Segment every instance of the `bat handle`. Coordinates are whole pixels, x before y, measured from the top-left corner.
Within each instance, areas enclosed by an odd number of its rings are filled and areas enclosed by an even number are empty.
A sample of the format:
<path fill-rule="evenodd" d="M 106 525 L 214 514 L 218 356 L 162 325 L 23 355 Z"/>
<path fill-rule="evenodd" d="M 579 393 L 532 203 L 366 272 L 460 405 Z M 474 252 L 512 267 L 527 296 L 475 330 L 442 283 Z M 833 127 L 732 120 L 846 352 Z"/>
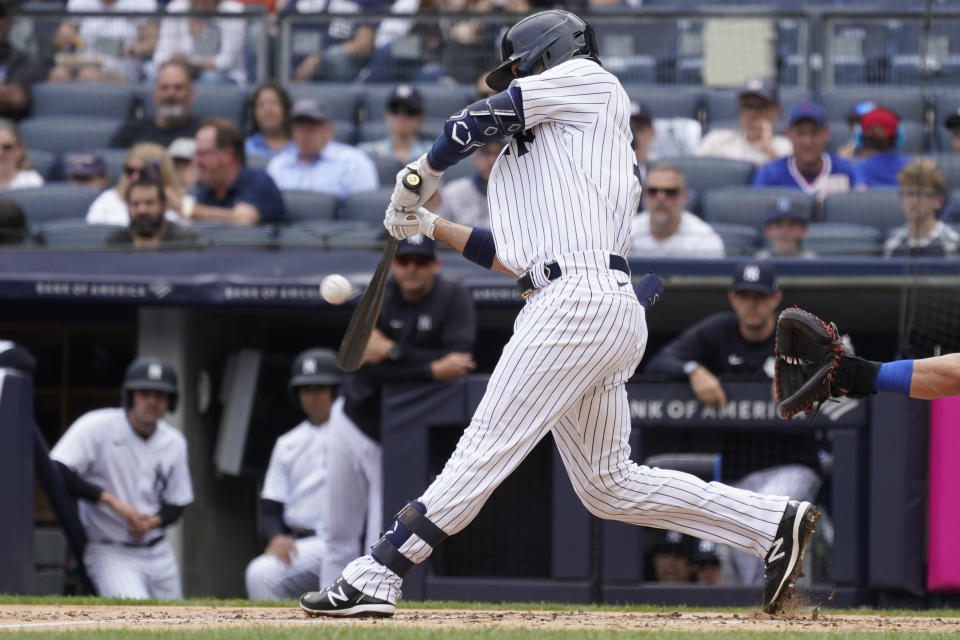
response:
<path fill-rule="evenodd" d="M 402 183 L 405 188 L 415 193 L 419 194 L 422 186 L 422 179 L 420 175 L 412 170 L 402 177 Z"/>

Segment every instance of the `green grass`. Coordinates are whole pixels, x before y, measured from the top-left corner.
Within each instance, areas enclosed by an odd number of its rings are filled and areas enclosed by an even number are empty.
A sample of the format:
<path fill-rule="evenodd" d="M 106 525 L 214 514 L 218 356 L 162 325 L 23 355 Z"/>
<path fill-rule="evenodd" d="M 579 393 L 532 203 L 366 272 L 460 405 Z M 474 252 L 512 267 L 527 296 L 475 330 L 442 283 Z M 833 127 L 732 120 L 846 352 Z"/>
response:
<path fill-rule="evenodd" d="M 59 639 L 96 638 L 100 640 L 144 640 L 152 638 L 158 640 L 239 640 L 268 638 L 274 640 L 463 640 L 470 638 L 497 640 L 624 640 L 628 638 L 646 638 L 663 640 L 771 640 L 947 640 L 948 634 L 896 632 L 873 633 L 861 632 L 726 632 L 706 631 L 702 632 L 674 631 L 599 631 L 581 630 L 557 631 L 510 629 L 421 629 L 390 627 L 331 627 L 317 628 L 249 628 L 200 631 L 184 630 L 142 631 L 120 630 L 65 632 L 43 632 L 43 639 Z M 20 638 L 31 638 L 30 634 L 19 634 Z"/>

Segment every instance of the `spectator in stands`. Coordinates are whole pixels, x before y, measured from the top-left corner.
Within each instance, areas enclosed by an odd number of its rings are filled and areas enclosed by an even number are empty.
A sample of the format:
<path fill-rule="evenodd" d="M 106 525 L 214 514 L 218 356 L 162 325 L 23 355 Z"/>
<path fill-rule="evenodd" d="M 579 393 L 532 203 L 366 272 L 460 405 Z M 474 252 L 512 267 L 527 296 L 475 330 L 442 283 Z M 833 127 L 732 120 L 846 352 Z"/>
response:
<path fill-rule="evenodd" d="M 377 22 L 352 20 L 342 16 L 334 16 L 329 22 L 318 25 L 296 25 L 292 28 L 291 43 L 294 70 L 292 79 L 297 82 L 324 81 L 348 82 L 354 80 L 373 55 Z M 388 2 L 383 0 L 278 0 L 277 10 L 291 13 L 312 14 L 334 11 L 338 13 L 367 13 L 388 10 Z M 308 53 L 304 58 L 299 56 L 303 53 Z"/>
<path fill-rule="evenodd" d="M 272 157 L 277 153 L 294 146 L 291 135 L 290 113 L 292 106 L 290 97 L 286 90 L 277 82 L 271 80 L 263 83 L 254 91 L 250 101 L 250 109 L 252 125 L 250 134 L 245 141 L 245 150 L 247 157 L 256 156 Z"/>
<path fill-rule="evenodd" d="M 18 119 L 27 115 L 30 105 L 30 88 L 36 82 L 45 78 L 47 73 L 43 66 L 18 49 L 10 42 L 9 37 L 19 5 L 16 0 L 5 0 L 0 3 L 0 67 L 5 71 L 0 80 L 0 118 Z"/>
<path fill-rule="evenodd" d="M 692 556 L 693 568 L 695 580 L 698 584 L 705 585 L 718 585 L 724 583 L 722 562 L 718 552 L 716 543 L 706 540 L 699 540 Z"/>
<path fill-rule="evenodd" d="M 820 105 L 812 101 L 804 101 L 797 105 L 790 114 L 788 135 L 793 145 L 793 155 L 770 162 L 759 169 L 753 177 L 754 187 L 785 187 L 798 189 L 821 200 L 831 193 L 848 191 L 860 185 L 860 179 L 851 163 L 826 150 L 831 137 L 825 112 Z"/>
<path fill-rule="evenodd" d="M 647 105 L 631 100 L 631 110 L 630 125 L 632 137 L 632 144 L 642 179 L 646 177 L 647 166 L 653 160 L 651 152 L 656 133 L 653 122 L 653 116 Z"/>
<path fill-rule="evenodd" d="M 86 216 L 86 221 L 91 224 L 106 224 L 126 227 L 130 221 L 125 195 L 129 184 L 144 178 L 159 179 L 165 186 L 165 201 L 179 200 L 182 190 L 171 161 L 164 148 L 154 143 L 140 143 L 131 148 L 124 161 L 123 170 L 115 187 L 102 192 L 91 205 Z M 168 209 L 166 213 L 167 219 L 176 222 L 183 221 L 178 211 Z"/>
<path fill-rule="evenodd" d="M 196 168 L 193 163 L 195 152 L 195 141 L 193 138 L 183 137 L 175 140 L 170 144 L 167 151 L 173 165 L 178 181 L 185 193 L 192 190 L 196 183 Z"/>
<path fill-rule="evenodd" d="M 115 231 L 107 237 L 107 243 L 113 245 L 131 246 L 138 249 L 145 248 L 157 248 L 162 245 L 178 244 L 183 245 L 195 244 L 198 238 L 192 233 L 182 229 L 179 225 L 166 219 L 165 212 L 167 208 L 165 187 L 161 181 L 150 177 L 142 177 L 126 186 L 126 202 L 129 212 L 129 224 L 127 228 Z"/>
<path fill-rule="evenodd" d="M 502 141 L 489 143 L 475 151 L 472 158 L 476 170 L 473 175 L 454 180 L 441 188 L 441 204 L 437 211 L 438 215 L 455 222 L 473 227 L 490 228 L 489 213 L 486 192 L 487 184 L 491 170 L 505 145 Z"/>
<path fill-rule="evenodd" d="M 692 560 L 694 548 L 693 539 L 678 532 L 666 530 L 655 531 L 651 529 L 650 533 L 656 537 L 655 542 L 651 550 L 651 562 L 655 581 L 663 583 L 690 583 L 694 577 L 694 566 Z"/>
<path fill-rule="evenodd" d="M 809 217 L 806 211 L 789 198 L 780 198 L 772 205 L 765 218 L 763 232 L 768 247 L 756 253 L 756 259 L 765 259 L 775 257 L 808 258 L 815 258 L 817 254 L 803 249 L 803 241 L 807 234 L 809 225 Z"/>
<path fill-rule="evenodd" d="M 846 120 L 851 132 L 854 132 L 859 125 L 862 116 L 876 108 L 877 104 L 873 101 L 863 101 L 856 104 L 847 115 Z M 850 139 L 846 142 L 838 147 L 836 152 L 839 157 L 847 159 L 852 159 L 861 155 L 863 149 L 856 137 L 857 136 L 851 135 Z"/>
<path fill-rule="evenodd" d="M 945 119 L 944 125 L 951 133 L 952 150 L 956 153 L 960 153 L 960 107 Z"/>
<path fill-rule="evenodd" d="M 197 180 L 198 185 L 196 197 L 186 196 L 169 204 L 188 220 L 248 225 L 284 222 L 286 215 L 282 196 L 273 179 L 264 171 L 245 167 L 244 136 L 238 125 L 225 118 L 212 118 L 201 123 L 196 135 L 195 163 L 198 171 Z"/>
<path fill-rule="evenodd" d="M 901 205 L 907 225 L 893 231 L 884 247 L 884 255 L 889 256 L 955 256 L 960 248 L 960 234 L 936 218 L 944 203 L 945 191 L 945 178 L 932 159 L 916 159 L 898 174 Z"/>
<path fill-rule="evenodd" d="M 13 121 L 0 119 L 0 191 L 41 186 L 44 184 L 44 179 L 38 172 L 32 169 L 28 154 L 17 126 Z"/>
<path fill-rule="evenodd" d="M 721 157 L 748 161 L 760 166 L 774 159 L 790 155 L 793 150 L 790 140 L 773 132 L 780 115 L 779 94 L 776 85 L 769 79 L 751 79 L 744 84 L 738 95 L 739 129 L 711 129 L 701 141 L 695 155 L 702 156 Z"/>
<path fill-rule="evenodd" d="M 782 296 L 773 267 L 764 262 L 752 261 L 737 265 L 728 299 L 733 311 L 716 313 L 693 325 L 664 347 L 648 364 L 645 373 L 666 375 L 677 378 L 687 378 L 694 393 L 702 404 L 716 408 L 723 407 L 727 402 L 726 394 L 718 376 L 736 376 L 743 379 L 772 380 L 774 371 L 774 351 L 776 320 L 776 311 L 782 300 Z"/>
<path fill-rule="evenodd" d="M 881 107 L 877 107 L 862 116 L 856 128 L 855 138 L 861 151 L 859 155 L 862 159 L 854 165 L 859 182 L 867 187 L 897 187 L 897 175 L 910 161 L 910 157 L 898 150 L 903 141 L 903 130 L 899 117 L 892 111 Z"/>
<path fill-rule="evenodd" d="M 238 15 L 244 12 L 243 5 L 235 0 L 174 0 L 166 6 L 166 13 L 171 14 L 191 12 L 214 12 L 222 14 L 232 14 L 236 17 L 210 18 L 165 18 L 161 20 L 158 43 L 152 59 L 156 69 L 169 60 L 176 60 L 188 66 L 195 81 L 201 83 L 246 85 L 247 75 L 244 56 L 246 31 L 246 21 Z"/>
<path fill-rule="evenodd" d="M 393 157 L 405 163 L 411 162 L 430 150 L 433 140 L 420 135 L 419 130 L 424 121 L 424 106 L 422 97 L 419 91 L 411 85 L 401 84 L 394 88 L 386 100 L 384 120 L 386 124 L 387 136 L 380 140 L 359 144 L 358 149 L 374 156 L 382 158 Z"/>
<path fill-rule="evenodd" d="M 631 222 L 631 257 L 663 257 L 722 258 L 725 254 L 723 242 L 719 235 L 706 223 L 685 209 L 687 198 L 685 174 L 678 168 L 668 164 L 658 164 L 649 169 L 642 197 L 643 209 Z"/>
<path fill-rule="evenodd" d="M 0 246 L 7 245 L 17 245 L 21 244 L 26 240 L 28 231 L 28 226 L 26 217 L 23 211 L 15 201 L 9 198 L 0 198 Z"/>
<path fill-rule="evenodd" d="M 150 20 L 121 17 L 105 17 L 88 17 L 62 22 L 54 35 L 52 44 L 55 51 L 55 65 L 48 76 L 51 81 L 63 81 L 78 80 L 98 82 L 138 82 L 141 77 L 143 61 L 152 55 L 157 43 L 157 25 Z M 154 13 L 158 10 L 156 0 L 68 0 L 66 6 L 67 12 L 115 13 Z"/>
<path fill-rule="evenodd" d="M 379 184 L 375 166 L 366 154 L 350 146 L 334 140 L 334 125 L 325 106 L 313 99 L 301 99 L 295 103 L 291 113 L 293 139 L 296 146 L 278 153 L 269 163 L 267 171 L 281 189 L 311 190 L 329 194 L 345 199 L 353 194 L 377 189 Z"/>
<path fill-rule="evenodd" d="M 106 163 L 102 155 L 98 153 L 93 152 L 89 153 L 76 153 L 67 155 L 65 161 L 65 173 L 68 183 L 85 186 L 100 190 L 104 189 L 109 182 Z"/>
<path fill-rule="evenodd" d="M 154 84 L 152 95 L 155 112 L 153 116 L 129 120 L 121 126 L 111 139 L 109 146 L 127 148 L 139 142 L 154 142 L 165 147 L 180 137 L 193 137 L 197 128 L 197 121 L 193 118 L 191 111 L 194 95 L 191 80 L 190 67 L 178 61 L 168 61 L 159 68 Z"/>

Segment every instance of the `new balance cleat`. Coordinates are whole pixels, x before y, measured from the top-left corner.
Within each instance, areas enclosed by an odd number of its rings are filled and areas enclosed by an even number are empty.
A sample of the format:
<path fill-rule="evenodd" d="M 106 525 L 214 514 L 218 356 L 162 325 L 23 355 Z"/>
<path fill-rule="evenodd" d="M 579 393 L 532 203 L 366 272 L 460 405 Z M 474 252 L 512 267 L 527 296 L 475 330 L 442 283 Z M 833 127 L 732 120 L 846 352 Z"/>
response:
<path fill-rule="evenodd" d="M 793 594 L 797 581 L 802 575 L 802 564 L 805 551 L 815 529 L 815 522 L 819 515 L 811 503 L 805 502 L 789 501 L 772 545 L 764 561 L 764 583 L 763 610 L 769 614 L 779 613 Z"/>
<path fill-rule="evenodd" d="M 389 617 L 395 614 L 396 606 L 384 600 L 371 597 L 364 594 L 350 585 L 341 577 L 332 585 L 319 591 L 307 592 L 300 597 L 300 608 L 306 613 L 311 616 L 354 617 Z"/>

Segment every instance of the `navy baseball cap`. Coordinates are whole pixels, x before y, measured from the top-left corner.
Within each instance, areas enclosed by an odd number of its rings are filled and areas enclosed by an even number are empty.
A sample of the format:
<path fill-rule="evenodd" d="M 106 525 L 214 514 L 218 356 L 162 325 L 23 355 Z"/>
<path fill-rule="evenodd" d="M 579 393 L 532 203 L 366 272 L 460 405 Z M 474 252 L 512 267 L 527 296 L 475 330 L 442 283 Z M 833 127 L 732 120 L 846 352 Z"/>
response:
<path fill-rule="evenodd" d="M 960 107 L 947 117 L 944 122 L 945 127 L 952 130 L 955 129 L 960 128 Z"/>
<path fill-rule="evenodd" d="M 819 104 L 810 100 L 805 100 L 796 105 L 792 110 L 789 117 L 789 126 L 791 127 L 805 120 L 813 122 L 820 126 L 827 126 L 827 117 L 825 112 Z"/>
<path fill-rule="evenodd" d="M 745 81 L 738 93 L 738 100 L 750 96 L 757 96 L 773 104 L 779 104 L 779 95 L 777 85 L 773 80 L 766 78 L 752 78 Z"/>
<path fill-rule="evenodd" d="M 291 121 L 304 120 L 318 122 L 325 122 L 331 119 L 330 113 L 325 106 L 320 101 L 308 98 L 304 98 L 296 101 L 293 106 L 291 112 Z"/>
<path fill-rule="evenodd" d="M 732 290 L 736 292 L 743 291 L 755 291 L 770 295 L 774 295 L 778 289 L 777 277 L 771 265 L 763 262 L 746 262 L 737 265 L 735 269 Z"/>
<path fill-rule="evenodd" d="M 405 84 L 401 84 L 394 88 L 387 98 L 386 104 L 387 110 L 400 106 L 406 106 L 413 112 L 420 113 L 424 113 L 424 105 L 422 95 L 413 85 Z"/>
<path fill-rule="evenodd" d="M 396 251 L 395 256 L 418 255 L 433 259 L 436 257 L 435 252 L 435 242 L 421 233 L 399 241 Z"/>
<path fill-rule="evenodd" d="M 652 123 L 653 119 L 653 115 L 648 105 L 631 99 L 630 106 L 631 110 L 630 119 L 633 121 L 643 121 L 647 123 Z"/>
<path fill-rule="evenodd" d="M 809 211 L 799 203 L 789 198 L 781 197 L 776 200 L 767 211 L 764 221 L 764 226 L 776 220 L 785 219 L 791 219 L 809 223 Z"/>
<path fill-rule="evenodd" d="M 84 177 L 89 178 L 107 176 L 107 168 L 105 160 L 101 154 L 95 153 L 74 153 L 67 156 L 65 164 L 65 172 L 68 177 Z"/>

